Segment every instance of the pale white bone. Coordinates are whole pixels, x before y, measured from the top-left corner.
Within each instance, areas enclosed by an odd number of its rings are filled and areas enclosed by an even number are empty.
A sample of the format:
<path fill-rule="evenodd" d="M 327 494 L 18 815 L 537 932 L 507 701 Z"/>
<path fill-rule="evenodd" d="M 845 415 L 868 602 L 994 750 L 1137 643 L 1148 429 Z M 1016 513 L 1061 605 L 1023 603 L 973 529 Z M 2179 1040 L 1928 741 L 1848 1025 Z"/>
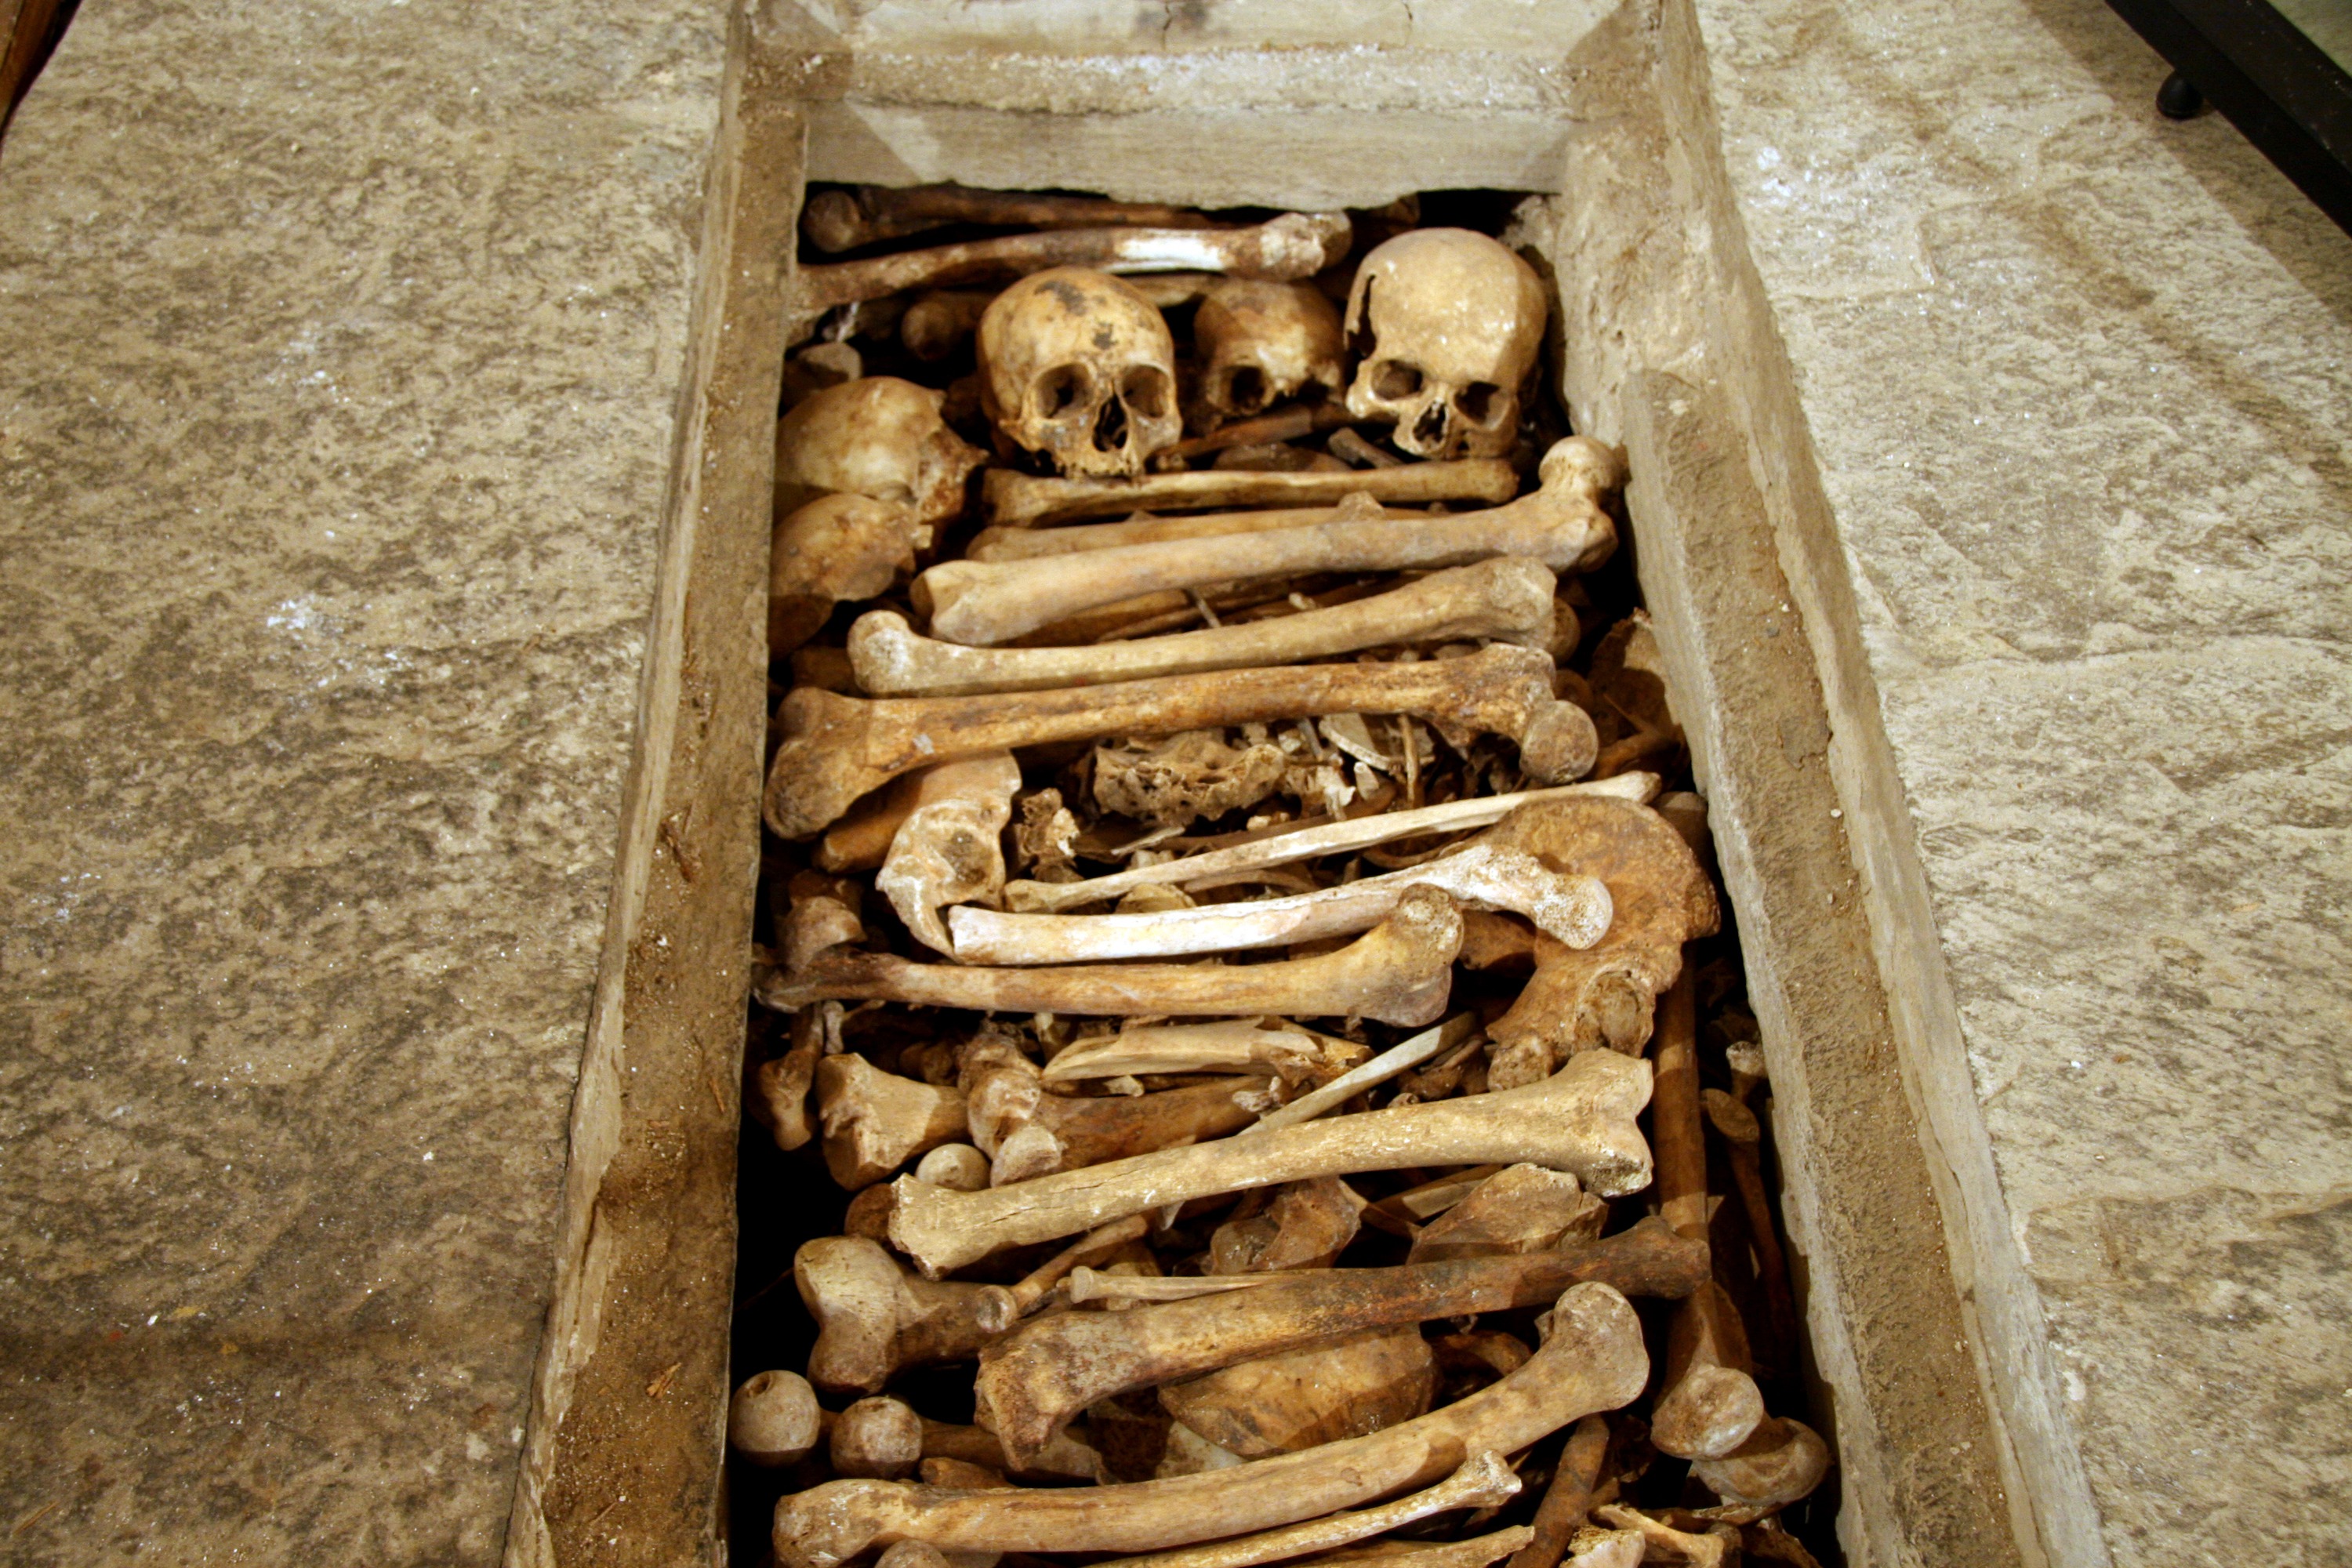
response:
<path fill-rule="evenodd" d="M 1194 1476 L 1102 1488 L 977 1493 L 940 1491 L 885 1482 L 836 1481 L 781 1500 L 771 1541 L 783 1568 L 835 1568 L 871 1546 L 919 1538 L 945 1550 L 1136 1552 L 1182 1545 L 1209 1537 L 1262 1531 L 1434 1483 L 1475 1451 L 1515 1452 L 1589 1413 L 1622 1406 L 1640 1393 L 1648 1373 L 1639 1322 L 1622 1296 L 1604 1286 L 1584 1284 L 1566 1291 L 1551 1313 L 1556 1331 L 1519 1371 L 1454 1404 L 1370 1436 Z"/>
<path fill-rule="evenodd" d="M 1508 449 L 1517 435 L 1521 387 L 1534 366 L 1548 312 L 1544 287 L 1532 267 L 1494 238 L 1461 228 L 1424 228 L 1399 234 L 1365 255 L 1351 287 L 1345 326 L 1351 338 L 1369 332 L 1373 341 L 1347 391 L 1347 405 L 1355 417 L 1392 423 L 1398 447 L 1425 459 L 1497 455 Z"/>
<path fill-rule="evenodd" d="M 1265 1114 L 1244 1132 L 1259 1133 L 1310 1121 L 1368 1089 L 1401 1074 L 1467 1038 L 1478 1027 L 1475 1014 L 1464 1014 L 1415 1036 L 1366 1061 L 1329 1083 Z"/>
<path fill-rule="evenodd" d="M 1343 949 L 1314 957 L 1244 965 L 1162 963 L 1004 969 L 925 963 L 856 950 L 825 953 L 802 970 L 762 980 L 756 992 L 762 1004 L 788 1011 L 820 1000 L 868 999 L 964 1009 L 1097 1016 L 1218 1016 L 1237 1013 L 1305 1016 L 1359 1016 L 1411 1026 L 1428 1023 L 1444 1011 L 1462 922 L 1451 902 L 1433 889 L 1409 889 L 1389 918 Z M 909 1144 L 899 1158 L 921 1152 Z"/>
<path fill-rule="evenodd" d="M 1289 213 L 1253 226 L 1224 229 L 1169 229 L 1140 227 L 1066 229 L 896 253 L 862 260 L 799 268 L 785 321 L 784 340 L 788 345 L 803 341 L 828 310 L 902 292 L 1024 276 L 1050 268 L 1077 266 L 1112 273 L 1200 272 L 1283 279 L 1309 277 L 1344 257 L 1352 230 L 1346 215 Z"/>
<path fill-rule="evenodd" d="M 1493 826 L 1522 805 L 1586 795 L 1622 798 L 1643 804 L 1655 795 L 1660 781 L 1655 774 L 1635 772 L 1602 780 L 1477 798 L 1304 827 L 1227 848 L 1074 882 L 1008 881 L 1004 895 L 1009 909 L 1024 912 L 1058 912 L 1095 903 L 1115 901 L 1139 886 L 1156 885 L 1186 886 L 1216 877 L 1291 864 L 1300 860 L 1352 852 L 1412 837 Z"/>
<path fill-rule="evenodd" d="M 1636 1531 L 1598 1531 L 1590 1529 L 1579 1531 L 1570 1543 L 1571 1554 L 1562 1560 L 1562 1568 L 1639 1568 L 1644 1560 L 1646 1546 L 1643 1537 Z"/>
<path fill-rule="evenodd" d="M 1622 1196 L 1649 1184 L 1650 1152 L 1633 1119 L 1650 1098 L 1649 1063 L 1611 1052 L 1587 1052 L 1549 1079 L 1521 1089 L 1311 1122 L 1219 1143 L 1162 1151 L 982 1193 L 948 1193 L 903 1176 L 888 1189 L 887 1238 L 934 1279 L 1003 1248 L 1071 1236 L 1114 1219 L 1194 1198 L 1316 1177 L 1426 1165 L 1523 1161 L 1569 1172 L 1602 1196 Z"/>
<path fill-rule="evenodd" d="M 912 809 L 898 829 L 874 885 L 890 902 L 912 934 L 934 950 L 953 955 L 952 942 L 938 914 L 949 904 L 992 904 L 1000 900 L 1004 879 L 1002 836 L 1010 820 L 1013 798 L 1023 784 L 1019 765 L 1008 750 L 940 763 L 919 774 Z"/>
<path fill-rule="evenodd" d="M 1596 878 L 1558 874 L 1523 852 L 1474 846 L 1420 866 L 1290 897 L 1132 914 L 1070 915 L 1012 913 L 962 905 L 948 912 L 954 957 L 966 963 L 1044 964 L 1252 950 L 1354 934 L 1383 920 L 1407 889 L 1417 886 L 1437 887 L 1464 909 L 1518 913 L 1570 948 L 1589 948 L 1607 931 L 1611 909 L 1606 887 Z"/>
<path fill-rule="evenodd" d="M 999 644 L 1082 611 L 1166 590 L 1196 589 L 1209 584 L 1309 574 L 1384 572 L 1456 566 L 1500 555 L 1528 556 L 1559 572 L 1595 566 L 1615 548 L 1615 526 L 1598 500 L 1622 471 L 1614 449 L 1586 437 L 1570 437 L 1555 445 L 1542 460 L 1540 489 L 1505 505 L 1445 517 L 1332 522 L 1206 540 L 1178 540 L 1015 561 L 942 563 L 919 574 L 913 589 L 918 607 L 928 607 L 934 637 L 970 645 Z M 1377 477 L 1414 472 L 1410 468 L 1338 477 L 1361 483 Z"/>
<path fill-rule="evenodd" d="M 1298 663 L 1365 649 L 1403 644 L 1489 640 L 1543 647 L 1554 613 L 1554 574 L 1540 563 L 1518 557 L 1503 557 L 1439 572 L 1380 595 L 1289 616 L 1183 633 L 1076 647 L 996 648 L 969 647 L 920 636 L 895 611 L 871 611 L 859 617 L 848 633 L 848 655 L 860 689 L 873 696 L 924 696 L 1037 690 L 1169 675 Z"/>
<path fill-rule="evenodd" d="M 1006 289 L 989 304 L 978 325 L 976 346 L 984 411 L 1004 443 L 1046 458 L 1060 473 L 1095 477 L 1139 474 L 1151 458 L 1181 437 L 1172 339 L 1160 312 L 1125 281 L 1100 271 L 1066 266 L 1035 273 Z"/>
<path fill-rule="evenodd" d="M 1738 1535 L 1697 1534 L 1678 1531 L 1632 1508 L 1620 1505 L 1602 1505 L 1592 1510 L 1594 1517 L 1608 1525 L 1638 1532 L 1645 1544 L 1643 1561 L 1688 1565 L 1692 1568 L 1717 1568 L 1734 1560 L 1733 1552 L 1738 1540 Z"/>
<path fill-rule="evenodd" d="M 982 515 L 998 527 L 1024 527 L 1155 511 L 1332 506 L 1359 494 L 1374 502 L 1418 505 L 1444 501 L 1478 500 L 1499 505 L 1517 494 L 1518 474 L 1502 458 L 1406 465 L 1381 471 L 1265 472 L 1243 470 L 1197 470 L 1148 475 L 1130 480 L 1046 478 L 996 468 L 982 479 Z"/>
<path fill-rule="evenodd" d="M 1473 1453 L 1454 1473 L 1433 1487 L 1386 1504 L 1351 1513 L 1338 1513 L 1279 1530 L 1207 1544 L 1098 1563 L 1095 1568 L 1251 1568 L 1256 1564 L 1279 1562 L 1353 1543 L 1444 1511 L 1496 1505 L 1517 1494 L 1522 1485 L 1502 1456 L 1488 1450 Z"/>
<path fill-rule="evenodd" d="M 770 1468 L 795 1463 L 814 1447 L 822 1432 L 821 1413 L 814 1392 L 802 1375 L 783 1369 L 757 1373 L 737 1388 L 730 1400 L 727 1434 L 731 1447 L 751 1462 Z"/>
<path fill-rule="evenodd" d="M 1176 1026 L 1143 1026 L 1076 1041 L 1046 1062 L 1041 1077 L 1048 1088 L 1094 1079 L 1150 1074 L 1234 1073 L 1254 1069 L 1273 1070 L 1288 1080 L 1343 1070 L 1366 1055 L 1366 1047 L 1275 1018 Z"/>

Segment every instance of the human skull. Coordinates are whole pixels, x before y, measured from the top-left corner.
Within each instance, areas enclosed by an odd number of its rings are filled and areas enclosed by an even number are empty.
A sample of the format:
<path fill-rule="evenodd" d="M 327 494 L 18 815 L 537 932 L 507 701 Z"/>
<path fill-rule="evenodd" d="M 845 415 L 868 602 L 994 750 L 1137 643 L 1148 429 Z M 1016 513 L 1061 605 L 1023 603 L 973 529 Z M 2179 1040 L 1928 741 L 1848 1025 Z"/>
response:
<path fill-rule="evenodd" d="M 776 442 L 776 516 L 784 518 L 821 494 L 848 493 L 910 507 L 919 531 L 913 542 L 918 549 L 929 548 L 933 528 L 960 515 L 964 504 L 968 478 L 985 455 L 957 437 L 940 416 L 945 394 L 896 377 L 877 376 L 849 381 L 814 393 L 793 407 L 778 424 Z"/>
<path fill-rule="evenodd" d="M 1134 288 L 1119 279 L 1087 268 L 1060 268 L 1032 274 L 1002 292 L 983 314 L 976 335 L 983 407 L 1003 440 L 1045 457 L 1065 475 L 1102 477 L 1139 474 L 1150 458 L 1180 437 L 1172 338 L 1160 312 Z"/>
<path fill-rule="evenodd" d="M 1347 394 L 1348 411 L 1356 417 L 1394 423 L 1396 446 L 1419 457 L 1435 458 L 1502 456 L 1517 434 L 1520 388 L 1535 364 L 1548 310 L 1541 282 L 1532 268 L 1499 242 L 1470 230 L 1438 228 L 1409 231 L 1386 241 L 1364 258 L 1351 288 L 1345 325 L 1351 343 L 1370 338 Z"/>
<path fill-rule="evenodd" d="M 1195 314 L 1195 342 L 1202 363 L 1195 420 L 1204 427 L 1252 416 L 1316 384 L 1336 397 L 1343 383 L 1343 340 L 1339 313 L 1328 299 L 1311 284 L 1229 279 L 1211 285 Z"/>

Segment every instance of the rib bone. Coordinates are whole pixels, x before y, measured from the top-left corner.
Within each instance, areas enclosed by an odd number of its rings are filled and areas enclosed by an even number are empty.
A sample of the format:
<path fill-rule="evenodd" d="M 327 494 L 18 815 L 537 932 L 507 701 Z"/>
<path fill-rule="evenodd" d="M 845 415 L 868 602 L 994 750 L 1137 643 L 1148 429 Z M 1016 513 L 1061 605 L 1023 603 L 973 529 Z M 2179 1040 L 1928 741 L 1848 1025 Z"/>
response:
<path fill-rule="evenodd" d="M 1232 847 L 1093 879 L 1070 882 L 1010 881 L 1005 889 L 1007 907 L 1021 912 L 1056 912 L 1117 900 L 1144 885 L 1189 885 L 1234 873 L 1291 864 L 1299 860 L 1351 852 L 1413 837 L 1491 826 L 1522 805 L 1589 795 L 1643 803 L 1655 795 L 1659 782 L 1655 774 L 1633 773 L 1604 780 L 1466 800 L 1299 828 Z"/>
<path fill-rule="evenodd" d="M 1013 914 L 963 905 L 948 912 L 955 958 L 966 963 L 1031 965 L 1249 950 L 1355 934 L 1383 920 L 1408 889 L 1423 885 L 1445 891 L 1461 908 L 1517 912 L 1570 947 L 1589 947 L 1607 931 L 1610 909 L 1607 889 L 1596 878 L 1558 875 L 1527 854 L 1478 845 L 1421 866 L 1302 894 L 1269 900 L 1135 914 L 1080 915 Z"/>
<path fill-rule="evenodd" d="M 1175 635 L 1076 647 L 978 648 L 921 637 L 895 611 L 871 611 L 856 620 L 848 636 L 848 652 L 860 688 L 877 696 L 934 696 L 1038 690 L 1172 675 L 1299 663 L 1373 647 L 1428 642 L 1489 640 L 1543 647 L 1553 623 L 1555 578 L 1542 563 L 1520 557 L 1504 557 L 1437 573 L 1384 594 L 1295 615 Z"/>
<path fill-rule="evenodd" d="M 1450 1476 L 1431 1488 L 1383 1505 L 1352 1513 L 1340 1513 L 1260 1534 L 1097 1564 L 1095 1568 L 1246 1568 L 1349 1545 L 1435 1514 L 1461 1509 L 1494 1506 L 1517 1494 L 1522 1484 L 1500 1454 L 1479 1450 Z"/>
<path fill-rule="evenodd" d="M 1627 1295 L 1679 1298 L 1698 1288 L 1707 1278 L 1706 1250 L 1652 1217 L 1612 1237 L 1546 1252 L 1383 1268 L 1317 1270 L 1293 1275 L 1131 1282 L 1244 1287 L 1115 1312 L 1068 1312 L 1035 1319 L 983 1347 L 974 1393 L 982 1418 L 1014 1455 L 1039 1449 L 1076 1414 L 1099 1400 L 1313 1342 L 1331 1334 L 1539 1305 L 1572 1284 L 1599 1281 Z"/>
<path fill-rule="evenodd" d="M 1650 1153 L 1633 1119 L 1649 1099 L 1649 1066 L 1641 1059 L 1595 1051 L 1578 1058 L 1553 1078 L 1517 1090 L 1374 1111 L 1286 1128 L 1214 1144 L 1169 1150 L 982 1193 L 944 1192 L 904 1176 L 889 1188 L 886 1232 L 892 1244 L 934 1279 L 1007 1247 L 1056 1239 L 1123 1216 L 1199 1197 L 1320 1176 L 1420 1166 L 1523 1161 L 1570 1172 L 1598 1194 L 1615 1197 L 1638 1190 L 1650 1181 Z"/>
<path fill-rule="evenodd" d="M 989 523 L 1003 527 L 1027 527 L 1149 511 L 1337 505 L 1349 496 L 1361 495 L 1380 503 L 1412 504 L 1474 500 L 1499 505 L 1517 493 L 1518 478 L 1508 463 L 1496 458 L 1411 464 L 1378 471 L 1269 472 L 1236 470 L 1179 471 L 1129 479 L 1051 479 L 999 468 L 990 470 L 982 481 L 983 515 Z"/>
<path fill-rule="evenodd" d="M 1358 1016 L 1412 1026 L 1428 1023 L 1443 1011 L 1450 987 L 1451 965 L 1460 940 L 1460 917 L 1442 893 L 1427 889 L 1410 890 L 1387 920 L 1345 948 L 1320 956 L 1259 964 L 1145 964 L 1009 969 L 922 963 L 855 949 L 824 952 L 802 970 L 764 980 L 755 993 L 762 1004 L 786 1011 L 820 1000 L 879 1000 L 980 1011 L 1045 1012 L 1076 1016 L 1210 1016 L 1267 1014 L 1294 1016 Z"/>
<path fill-rule="evenodd" d="M 799 268 L 785 327 L 786 346 L 804 341 L 825 310 L 913 289 L 1011 279 L 1052 268 L 1077 265 L 1116 274 L 1196 271 L 1279 280 L 1309 277 L 1344 256 L 1351 231 L 1346 215 L 1290 213 L 1254 226 L 1225 229 L 1109 227 L 1055 230 L 897 253 L 861 260 Z"/>
<path fill-rule="evenodd" d="M 1153 735 L 1352 711 L 1423 717 L 1461 746 L 1481 731 L 1516 740 L 1523 771 L 1548 783 L 1572 779 L 1588 768 L 1598 747 L 1592 722 L 1580 708 L 1553 696 L 1551 658 L 1538 650 L 1498 645 L 1458 658 L 1395 664 L 1314 666 L 1171 677 L 1007 697 L 855 699 L 804 686 L 790 692 L 778 711 L 783 739 L 768 774 L 763 811 L 769 826 L 788 841 L 808 838 L 836 819 L 859 797 L 918 766 L 1001 750 L 1118 735 Z"/>
<path fill-rule="evenodd" d="M 1089 1489 L 961 1493 L 888 1482 L 835 1481 L 782 1500 L 777 1509 L 772 1545 L 784 1568 L 835 1568 L 870 1546 L 916 1538 L 946 1551 L 1142 1552 L 1285 1525 L 1435 1481 L 1476 1451 L 1514 1452 L 1588 1413 L 1619 1407 L 1639 1394 L 1648 1373 L 1638 1321 L 1622 1295 L 1590 1283 L 1565 1292 L 1553 1312 L 1554 1333 L 1520 1371 L 1451 1405 L 1380 1433 L 1237 1467 L 1170 1479 Z"/>
<path fill-rule="evenodd" d="M 943 563 L 915 580 L 917 607 L 928 607 L 934 635 L 951 641 L 982 646 L 1004 642 L 1078 612 L 1160 591 L 1302 574 L 1384 572 L 1462 565 L 1499 555 L 1525 556 L 1560 571 L 1595 566 L 1614 549 L 1614 525 L 1598 501 L 1611 470 L 1593 456 L 1610 450 L 1587 437 L 1570 437 L 1556 445 L 1544 460 L 1542 489 L 1507 505 L 1450 517 L 1333 522 L 1204 540 L 1178 540 L 1022 560 Z M 1329 476 L 1362 484 L 1370 475 Z M 1379 474 L 1412 474 L 1418 464 Z"/>

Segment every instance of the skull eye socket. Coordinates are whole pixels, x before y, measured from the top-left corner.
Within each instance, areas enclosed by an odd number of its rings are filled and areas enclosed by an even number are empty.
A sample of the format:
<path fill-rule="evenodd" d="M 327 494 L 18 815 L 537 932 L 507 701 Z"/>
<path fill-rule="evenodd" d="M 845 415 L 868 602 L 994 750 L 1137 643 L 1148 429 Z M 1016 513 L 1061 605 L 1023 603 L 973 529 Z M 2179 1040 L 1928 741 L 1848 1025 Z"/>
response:
<path fill-rule="evenodd" d="M 1477 425 L 1486 426 L 1498 412 L 1497 405 L 1501 396 L 1501 389 L 1494 384 L 1475 381 L 1463 388 L 1454 398 L 1455 406 L 1465 418 Z"/>
<path fill-rule="evenodd" d="M 1129 370 L 1123 378 L 1119 389 L 1119 399 L 1137 418 L 1154 421 L 1164 416 L 1169 408 L 1169 386 L 1164 374 L 1155 367 L 1139 366 Z"/>
<path fill-rule="evenodd" d="M 1085 400 L 1090 389 L 1091 376 L 1084 365 L 1076 363 L 1052 367 L 1040 375 L 1034 388 L 1035 403 L 1042 417 L 1049 420 L 1062 417 L 1070 413 Z"/>
<path fill-rule="evenodd" d="M 1269 390 L 1264 373 L 1255 367 L 1243 366 L 1230 370 L 1226 379 L 1223 400 L 1226 407 L 1240 413 L 1255 413 L 1263 408 L 1268 399 Z"/>
<path fill-rule="evenodd" d="M 1391 401 L 1410 397 L 1421 391 L 1424 377 L 1417 368 L 1402 361 L 1389 360 L 1379 363 L 1374 368 L 1371 384 L 1375 395 Z"/>

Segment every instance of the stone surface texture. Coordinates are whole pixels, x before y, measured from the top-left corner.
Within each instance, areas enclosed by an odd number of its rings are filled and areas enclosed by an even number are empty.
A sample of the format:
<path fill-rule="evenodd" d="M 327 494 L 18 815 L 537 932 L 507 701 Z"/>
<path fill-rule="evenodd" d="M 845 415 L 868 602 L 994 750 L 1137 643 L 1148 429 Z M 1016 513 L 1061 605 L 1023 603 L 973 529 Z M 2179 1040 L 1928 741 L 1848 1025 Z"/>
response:
<path fill-rule="evenodd" d="M 0 146 L 0 1551 L 9 1563 L 494 1562 L 501 1547 L 551 1273 L 568 1115 L 604 927 L 723 65 L 724 16 L 710 5 L 447 4 L 232 7 L 91 0 Z"/>
<path fill-rule="evenodd" d="M 1908 808 L 1909 854 L 1870 868 L 1892 904 L 1915 877 L 1942 942 L 1938 963 L 1912 976 L 1963 1060 L 2013 1248 L 2037 1297 L 2055 1428 L 2074 1444 L 2099 1525 L 2095 1538 L 2052 1542 L 2069 1563 L 2345 1562 L 2352 1548 L 2352 1281 L 2345 1270 L 2352 1207 L 2345 1031 L 2352 998 L 2352 245 L 2217 117 L 2170 124 L 2151 108 L 2165 67 L 2104 6 L 2049 0 L 1965 0 L 1921 7 L 1697 0 L 1736 209 L 1793 371 L 1881 727 Z"/>

